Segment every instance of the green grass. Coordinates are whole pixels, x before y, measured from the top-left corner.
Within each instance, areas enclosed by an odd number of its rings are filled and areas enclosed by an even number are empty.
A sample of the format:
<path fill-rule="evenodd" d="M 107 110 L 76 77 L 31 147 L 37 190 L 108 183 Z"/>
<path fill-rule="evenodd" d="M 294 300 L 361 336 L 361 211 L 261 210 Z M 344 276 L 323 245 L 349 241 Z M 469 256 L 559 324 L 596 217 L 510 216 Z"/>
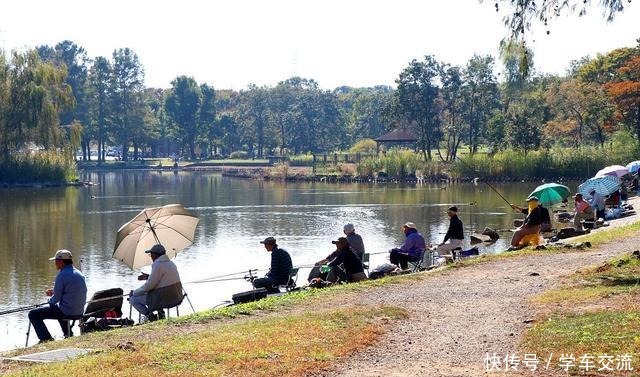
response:
<path fill-rule="evenodd" d="M 577 356 L 585 354 L 596 355 L 614 355 L 630 354 L 636 359 L 640 354 L 640 312 L 631 310 L 608 310 L 581 314 L 555 315 L 537 324 L 527 332 L 520 348 L 527 353 L 536 353 L 539 358 L 551 355 L 572 354 Z"/>
<path fill-rule="evenodd" d="M 132 338 L 135 351 L 118 349 L 107 343 L 101 343 L 102 353 L 86 356 L 72 362 L 51 364 L 15 370 L 9 376 L 85 376 L 90 375 L 123 376 L 244 376 L 249 374 L 253 376 L 304 376 L 311 370 L 317 370 L 328 366 L 330 362 L 375 343 L 385 329 L 384 325 L 388 322 L 407 318 L 406 311 L 391 306 L 350 308 L 328 311 L 307 312 L 219 325 L 204 328 L 197 332 L 178 334 L 164 334 L 156 337 Z"/>
<path fill-rule="evenodd" d="M 14 155 L 8 160 L 0 160 L 0 182 L 7 183 L 23 183 L 46 182 L 66 182 L 71 181 L 76 178 L 77 173 L 73 159 L 66 154 L 52 151 L 42 151 L 29 154 L 20 154 Z"/>
<path fill-rule="evenodd" d="M 604 229 L 600 231 L 590 234 L 573 238 L 571 240 L 575 242 L 589 242 L 593 245 L 599 245 L 617 240 L 617 239 L 626 238 L 630 237 L 631 233 L 636 233 L 640 231 L 640 222 L 634 222 L 634 223 L 619 227 L 615 227 L 610 229 Z"/>

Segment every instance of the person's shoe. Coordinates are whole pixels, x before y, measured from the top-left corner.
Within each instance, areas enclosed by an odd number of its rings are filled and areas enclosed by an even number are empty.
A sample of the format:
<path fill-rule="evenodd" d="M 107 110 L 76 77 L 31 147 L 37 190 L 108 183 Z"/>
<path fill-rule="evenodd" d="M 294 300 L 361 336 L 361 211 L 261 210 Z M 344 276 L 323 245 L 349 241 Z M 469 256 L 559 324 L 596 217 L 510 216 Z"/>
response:
<path fill-rule="evenodd" d="M 42 344 L 47 343 L 55 340 L 52 338 L 47 338 L 49 339 L 44 339 L 38 340 L 40 341 L 36 344 Z"/>
<path fill-rule="evenodd" d="M 161 320 L 165 319 L 165 314 L 164 310 L 158 310 L 157 314 L 158 314 L 157 316 L 159 320 Z"/>
<path fill-rule="evenodd" d="M 158 320 L 158 315 L 155 313 L 151 313 L 147 315 L 147 319 L 149 322 L 153 322 Z"/>

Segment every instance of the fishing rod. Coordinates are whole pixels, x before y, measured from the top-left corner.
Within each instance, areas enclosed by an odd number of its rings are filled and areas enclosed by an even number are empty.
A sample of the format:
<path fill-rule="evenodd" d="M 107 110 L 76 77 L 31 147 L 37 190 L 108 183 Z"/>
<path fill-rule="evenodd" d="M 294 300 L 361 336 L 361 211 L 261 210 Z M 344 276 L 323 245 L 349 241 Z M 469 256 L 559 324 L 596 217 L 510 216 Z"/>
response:
<path fill-rule="evenodd" d="M 48 304 L 48 302 L 44 302 L 44 303 L 37 304 L 20 307 L 7 310 L 3 311 L 0 311 L 0 316 L 10 314 L 16 313 L 20 312 L 34 309 Z"/>
<path fill-rule="evenodd" d="M 483 184 L 484 183 L 493 191 L 503 200 L 504 200 L 510 207 L 512 203 L 509 201 L 496 189 L 487 181 L 486 180 L 482 180 Z M 466 162 L 461 158 L 456 159 L 459 161 L 472 171 L 477 174 L 478 174 L 477 170 L 475 169 Z"/>

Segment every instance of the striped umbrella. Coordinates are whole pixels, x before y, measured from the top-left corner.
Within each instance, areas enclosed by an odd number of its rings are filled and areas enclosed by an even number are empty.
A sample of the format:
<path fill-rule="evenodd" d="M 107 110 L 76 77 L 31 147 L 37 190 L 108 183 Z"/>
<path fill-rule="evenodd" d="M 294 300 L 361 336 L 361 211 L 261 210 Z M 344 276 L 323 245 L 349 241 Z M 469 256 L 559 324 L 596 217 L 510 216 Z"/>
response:
<path fill-rule="evenodd" d="M 640 161 L 633 161 L 626 165 L 626 167 L 632 175 L 638 172 L 639 169 L 640 171 Z"/>
<path fill-rule="evenodd" d="M 587 197 L 590 196 L 590 192 L 594 190 L 602 196 L 606 196 L 611 194 L 619 189 L 621 184 L 619 178 L 607 175 L 606 176 L 596 177 L 591 178 L 581 184 L 578 188 L 578 192 L 582 194 Z"/>
<path fill-rule="evenodd" d="M 608 166 L 600 170 L 596 173 L 595 177 L 607 176 L 611 176 L 619 178 L 629 173 L 629 171 L 626 167 L 619 165 L 611 165 L 613 166 Z"/>
<path fill-rule="evenodd" d="M 570 189 L 566 186 L 556 183 L 549 183 L 538 186 L 534 189 L 528 197 L 534 196 L 538 197 L 539 203 L 545 206 L 549 206 L 560 203 L 567 198 L 571 193 Z"/>

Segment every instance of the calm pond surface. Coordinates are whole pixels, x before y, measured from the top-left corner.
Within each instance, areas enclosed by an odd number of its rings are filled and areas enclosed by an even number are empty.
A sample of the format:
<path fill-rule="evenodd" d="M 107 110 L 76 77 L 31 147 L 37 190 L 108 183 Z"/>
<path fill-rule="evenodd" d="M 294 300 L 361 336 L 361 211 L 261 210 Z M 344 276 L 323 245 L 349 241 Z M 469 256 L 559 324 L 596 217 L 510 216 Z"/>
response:
<path fill-rule="evenodd" d="M 87 279 L 89 296 L 97 290 L 120 286 L 126 292 L 140 285 L 136 278 L 139 273 L 111 258 L 117 229 L 144 208 L 179 202 L 200 217 L 195 243 L 175 258 L 186 290 L 196 310 L 209 308 L 231 297 L 233 293 L 251 289 L 250 284 L 242 279 L 211 283 L 187 283 L 252 268 L 268 268 L 270 256 L 258 242 L 267 236 L 276 236 L 279 244 L 291 253 L 295 265 L 308 265 L 325 257 L 334 248 L 330 241 L 341 235 L 344 223 L 352 222 L 363 237 L 367 252 L 374 253 L 384 251 L 402 243 L 404 237 L 400 226 L 407 221 L 414 221 L 427 240 L 433 243 L 440 243 L 449 223 L 445 213 L 447 206 L 458 205 L 465 228 L 465 246 L 469 245 L 468 235 L 487 226 L 497 229 L 510 229 L 513 218 L 521 218 L 485 185 L 466 184 L 447 186 L 432 185 L 291 183 L 239 180 L 206 173 L 142 172 L 85 172 L 83 179 L 95 182 L 96 186 L 80 188 L 2 189 L 0 194 L 0 310 L 45 302 L 44 290 L 51 286 L 56 274 L 55 265 L 47 259 L 58 249 L 66 248 L 72 251 Z M 27 325 L 26 312 L 0 316 L 0 351 L 23 346 Z M 532 182 L 495 186 L 509 199 L 520 203 L 537 184 Z M 482 252 L 505 250 L 508 239 L 502 239 L 492 247 L 481 247 Z M 62 336 L 57 322 L 46 321 L 55 338 Z M 371 256 L 372 268 L 387 261 L 384 254 Z M 305 283 L 307 270 L 302 270 L 298 280 L 299 286 Z M 122 310 L 128 316 L 129 306 L 126 300 Z M 191 312 L 186 303 L 181 308 L 181 313 Z M 30 342 L 38 341 L 33 335 Z"/>

